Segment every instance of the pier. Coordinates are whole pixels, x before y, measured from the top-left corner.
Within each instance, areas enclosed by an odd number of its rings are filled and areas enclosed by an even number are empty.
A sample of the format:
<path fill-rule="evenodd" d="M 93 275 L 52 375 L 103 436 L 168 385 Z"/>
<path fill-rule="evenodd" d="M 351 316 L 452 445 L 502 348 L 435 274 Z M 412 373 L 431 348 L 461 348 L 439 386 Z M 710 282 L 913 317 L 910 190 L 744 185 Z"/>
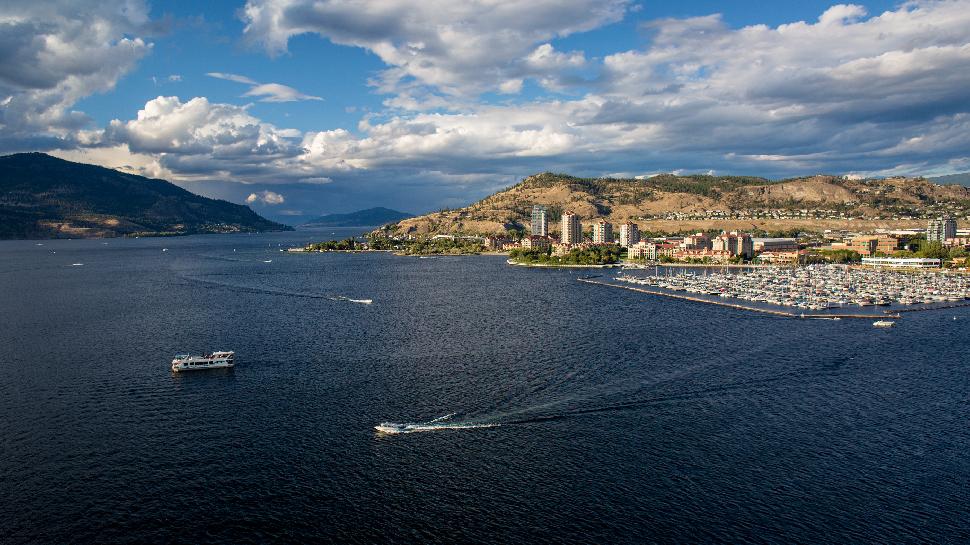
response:
<path fill-rule="evenodd" d="M 627 285 L 615 284 L 590 278 L 579 278 L 580 282 L 638 292 L 647 294 L 736 309 L 790 318 L 811 319 L 831 319 L 835 318 L 879 320 L 889 318 L 900 319 L 902 314 L 891 314 L 887 312 L 876 314 L 858 314 L 808 313 L 762 308 L 753 306 L 712 300 L 691 296 L 664 292 Z"/>

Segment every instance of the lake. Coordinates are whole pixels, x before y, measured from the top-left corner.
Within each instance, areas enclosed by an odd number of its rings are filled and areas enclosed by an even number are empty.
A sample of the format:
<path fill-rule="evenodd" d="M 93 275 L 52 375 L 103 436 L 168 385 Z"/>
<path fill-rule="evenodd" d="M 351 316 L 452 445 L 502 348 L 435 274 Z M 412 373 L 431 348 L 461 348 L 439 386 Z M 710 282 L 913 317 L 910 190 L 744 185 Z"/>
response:
<path fill-rule="evenodd" d="M 867 320 L 799 321 L 582 284 L 583 271 L 509 267 L 501 256 L 415 258 L 382 254 L 285 254 L 281 248 L 360 232 L 333 228 L 322 232 L 192 236 L 177 238 L 0 242 L 0 543 L 264 543 L 268 542 L 519 543 L 901 543 L 970 541 L 970 308 L 908 314 L 891 330 L 875 330 Z M 235 369 L 173 374 L 168 367 L 175 353 L 236 350 Z M 383 421 L 423 431 L 390 435 L 373 430 Z"/>

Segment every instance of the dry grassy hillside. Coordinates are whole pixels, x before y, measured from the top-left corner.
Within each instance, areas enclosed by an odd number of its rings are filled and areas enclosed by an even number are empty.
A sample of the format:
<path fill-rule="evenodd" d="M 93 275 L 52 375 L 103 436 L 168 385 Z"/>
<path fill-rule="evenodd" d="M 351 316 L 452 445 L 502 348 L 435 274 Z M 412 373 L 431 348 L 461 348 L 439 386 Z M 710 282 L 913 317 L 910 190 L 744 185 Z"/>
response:
<path fill-rule="evenodd" d="M 817 176 L 775 182 L 755 177 L 676 176 L 662 175 L 647 179 L 587 179 L 558 174 L 544 173 L 528 177 L 520 183 L 461 209 L 442 211 L 404 220 L 390 227 L 397 234 L 423 235 L 444 233 L 495 234 L 528 227 L 532 204 L 545 205 L 549 211 L 550 231 L 558 233 L 558 218 L 565 212 L 580 214 L 586 224 L 605 219 L 615 224 L 634 220 L 645 230 L 668 230 L 673 224 L 688 230 L 718 224 L 777 229 L 811 226 L 813 214 L 818 226 L 852 225 L 911 226 L 923 215 L 944 213 L 963 215 L 970 211 L 970 189 L 957 185 L 938 185 L 924 179 L 849 180 L 831 176 Z"/>

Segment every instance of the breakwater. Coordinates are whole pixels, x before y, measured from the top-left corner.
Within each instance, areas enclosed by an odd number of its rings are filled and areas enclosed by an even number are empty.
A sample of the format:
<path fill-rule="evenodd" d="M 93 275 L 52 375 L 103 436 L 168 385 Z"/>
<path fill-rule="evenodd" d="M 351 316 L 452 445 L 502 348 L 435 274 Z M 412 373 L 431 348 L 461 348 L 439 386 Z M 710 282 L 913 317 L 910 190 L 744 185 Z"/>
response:
<path fill-rule="evenodd" d="M 850 319 L 870 319 L 901 318 L 900 314 L 896 313 L 860 314 L 807 313 L 763 308 L 754 306 L 720 301 L 716 301 L 698 297 L 677 294 L 631 286 L 615 284 L 590 278 L 579 278 L 580 282 L 621 289 L 665 297 L 749 311 L 790 318 L 819 319 L 845 318 Z"/>

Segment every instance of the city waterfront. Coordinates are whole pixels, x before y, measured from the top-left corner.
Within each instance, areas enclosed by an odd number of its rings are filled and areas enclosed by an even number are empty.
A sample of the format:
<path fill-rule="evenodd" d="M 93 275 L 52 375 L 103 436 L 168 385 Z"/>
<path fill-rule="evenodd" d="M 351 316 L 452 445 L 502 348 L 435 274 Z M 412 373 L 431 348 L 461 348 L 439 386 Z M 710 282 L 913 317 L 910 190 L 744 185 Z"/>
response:
<path fill-rule="evenodd" d="M 4 379 L 0 386 L 0 537 L 15 543 L 110 542 L 421 542 L 638 543 L 659 541 L 741 543 L 780 542 L 840 543 L 961 542 L 970 539 L 965 507 L 970 501 L 970 435 L 963 415 L 970 390 L 970 308 L 910 314 L 894 330 L 876 331 L 866 321 L 795 321 L 621 290 L 597 289 L 577 281 L 590 271 L 509 267 L 502 256 L 407 258 L 384 253 L 288 254 L 279 250 L 350 233 L 328 231 L 151 239 L 0 242 L 0 338 Z M 173 375 L 168 366 L 174 353 L 235 349 L 235 369 Z M 373 428 L 384 422 L 421 433 L 382 434 Z M 202 504 L 207 518 L 185 515 Z"/>

